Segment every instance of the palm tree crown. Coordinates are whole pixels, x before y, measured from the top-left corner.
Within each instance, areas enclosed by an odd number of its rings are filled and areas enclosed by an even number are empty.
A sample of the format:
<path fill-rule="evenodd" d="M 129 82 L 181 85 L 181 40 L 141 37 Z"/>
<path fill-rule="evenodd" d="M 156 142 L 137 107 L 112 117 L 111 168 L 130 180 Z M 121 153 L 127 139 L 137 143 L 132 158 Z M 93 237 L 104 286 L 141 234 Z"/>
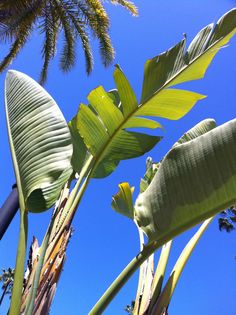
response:
<path fill-rule="evenodd" d="M 78 38 L 81 40 L 86 62 L 86 70 L 89 75 L 93 67 L 93 59 L 89 37 L 89 31 L 91 31 L 94 37 L 99 40 L 102 63 L 106 66 L 110 64 L 114 57 L 114 51 L 109 34 L 109 18 L 101 0 L 8 0 L 0 4 L 0 40 L 4 42 L 10 42 L 11 46 L 9 52 L 5 57 L 0 64 L 0 72 L 7 68 L 25 44 L 34 30 L 37 29 L 44 35 L 43 49 L 42 47 L 43 65 L 40 77 L 40 83 L 42 84 L 46 81 L 49 64 L 51 60 L 56 54 L 57 40 L 61 30 L 64 37 L 64 41 L 60 59 L 60 67 L 64 72 L 68 71 L 74 66 L 76 58 L 75 45 Z M 137 10 L 135 6 L 132 2 L 125 0 L 109 0 L 113 4 L 119 4 L 129 10 L 133 15 L 137 15 Z"/>

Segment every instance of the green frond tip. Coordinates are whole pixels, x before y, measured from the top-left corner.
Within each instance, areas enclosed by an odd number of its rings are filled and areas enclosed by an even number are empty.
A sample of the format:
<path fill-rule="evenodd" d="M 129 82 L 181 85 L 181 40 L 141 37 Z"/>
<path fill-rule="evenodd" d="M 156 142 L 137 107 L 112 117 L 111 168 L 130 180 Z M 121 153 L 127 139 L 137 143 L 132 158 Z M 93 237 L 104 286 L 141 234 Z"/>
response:
<path fill-rule="evenodd" d="M 125 182 L 118 185 L 120 190 L 112 197 L 112 208 L 117 212 L 133 220 L 134 216 L 134 212 L 132 196 L 133 195 L 134 187 L 130 187 L 129 183 Z"/>
<path fill-rule="evenodd" d="M 167 51 L 147 61 L 145 65 L 141 103 L 147 102 L 153 93 L 157 93 L 161 90 L 187 81 L 200 79 L 204 77 L 206 71 L 212 60 L 221 47 L 227 44 L 230 39 L 236 32 L 236 8 L 228 12 L 221 18 L 220 18 L 215 27 L 211 24 L 202 29 L 195 37 L 185 52 L 186 41 L 186 37 Z"/>
<path fill-rule="evenodd" d="M 133 2 L 125 0 L 111 0 L 111 3 L 116 4 L 118 4 L 124 7 L 134 16 L 138 16 L 138 9 Z"/>

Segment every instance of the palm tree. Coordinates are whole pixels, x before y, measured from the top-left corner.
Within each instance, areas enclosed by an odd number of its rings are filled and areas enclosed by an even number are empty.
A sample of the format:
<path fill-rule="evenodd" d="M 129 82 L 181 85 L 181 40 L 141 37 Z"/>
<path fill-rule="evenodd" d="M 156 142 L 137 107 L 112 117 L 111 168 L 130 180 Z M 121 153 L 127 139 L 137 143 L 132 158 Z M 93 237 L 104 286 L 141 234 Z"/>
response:
<path fill-rule="evenodd" d="M 14 269 L 8 268 L 7 270 L 3 269 L 2 270 L 2 274 L 0 276 L 0 282 L 2 282 L 2 288 L 3 292 L 0 299 L 0 305 L 1 305 L 6 294 L 7 295 L 11 295 L 12 291 L 13 282 L 14 274 Z"/>
<path fill-rule="evenodd" d="M 224 230 L 227 232 L 231 232 L 231 231 L 235 230 L 236 224 L 236 209 L 235 205 L 225 210 L 220 213 L 220 217 L 218 220 L 219 228 L 221 231 Z"/>
<path fill-rule="evenodd" d="M 0 3 L 0 40 L 5 43 L 10 41 L 11 45 L 9 52 L 5 57 L 0 64 L 0 72 L 7 68 L 23 47 L 28 40 L 33 31 L 37 30 L 44 35 L 44 40 L 42 49 L 43 65 L 40 76 L 40 83 L 43 84 L 46 80 L 50 61 L 54 58 L 56 52 L 58 35 L 62 32 L 64 37 L 64 42 L 60 58 L 60 67 L 62 71 L 67 72 L 74 66 L 76 59 L 76 42 L 78 38 L 81 40 L 86 62 L 86 70 L 89 75 L 93 67 L 93 57 L 90 44 L 89 33 L 91 31 L 94 38 L 99 39 L 101 59 L 104 66 L 108 66 L 114 58 L 114 51 L 109 34 L 109 18 L 101 0 L 8 0 Z M 119 4 L 129 10 L 133 15 L 137 15 L 137 9 L 133 3 L 128 0 L 109 0 L 113 4 Z"/>

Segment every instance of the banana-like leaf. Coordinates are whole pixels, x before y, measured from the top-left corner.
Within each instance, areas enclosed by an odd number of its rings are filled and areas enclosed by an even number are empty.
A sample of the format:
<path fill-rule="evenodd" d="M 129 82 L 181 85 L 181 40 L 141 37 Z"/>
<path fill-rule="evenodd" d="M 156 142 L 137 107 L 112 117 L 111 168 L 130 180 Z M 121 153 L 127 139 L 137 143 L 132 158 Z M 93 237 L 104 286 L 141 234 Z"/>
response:
<path fill-rule="evenodd" d="M 171 87 L 183 82 L 202 78 L 214 56 L 221 47 L 226 44 L 236 31 L 236 8 L 225 14 L 218 22 L 215 29 L 212 23 L 199 32 L 185 52 L 185 46 L 186 38 L 167 51 L 147 61 L 145 65 L 141 102 L 139 103 L 131 86 L 121 69 L 117 65 L 114 73 L 114 77 L 118 93 L 106 92 L 101 86 L 92 91 L 88 96 L 89 106 L 81 104 L 77 115 L 73 120 L 71 132 L 75 135 L 73 145 L 79 147 L 82 138 L 89 152 L 94 158 L 94 166 L 93 177 L 104 177 L 114 171 L 120 160 L 137 157 L 149 151 L 161 138 L 144 133 L 134 132 L 126 129 L 139 128 L 155 129 L 162 126 L 154 120 L 144 116 L 160 117 L 174 120 L 179 119 L 188 113 L 198 100 L 204 99 L 204 95 Z M 76 150 L 72 161 L 74 169 L 79 172 L 82 167 L 75 162 L 80 159 L 75 154 L 80 149 Z M 76 134 L 80 135 L 77 143 Z"/>
<path fill-rule="evenodd" d="M 141 155 L 153 148 L 155 144 L 161 140 L 161 137 L 138 132 L 132 132 L 124 129 L 127 128 L 135 128 L 139 127 L 152 128 L 157 128 L 161 125 L 149 119 L 143 119 L 140 121 L 137 119 L 126 119 L 124 115 L 127 115 L 124 105 L 121 107 L 117 106 L 117 103 L 108 91 L 108 93 L 100 86 L 89 94 L 88 99 L 90 104 L 87 106 L 81 103 L 77 116 L 72 119 L 70 126 L 74 147 L 79 147 L 81 136 L 90 154 L 92 154 L 96 160 L 96 169 L 92 177 L 103 177 L 108 175 L 114 171 L 120 160 L 133 158 Z M 81 169 L 81 163 L 78 168 L 78 163 L 73 163 L 78 160 L 78 156 L 73 156 L 72 163 L 74 168 L 78 173 Z M 118 67 L 115 71 L 123 75 Z M 78 135 L 78 144 L 75 136 Z M 127 79 L 125 84 L 128 84 Z"/>
<path fill-rule="evenodd" d="M 8 131 L 18 190 L 23 197 L 25 208 L 29 211 L 37 212 L 50 208 L 57 199 L 62 187 L 68 179 L 72 171 L 70 162 L 72 154 L 72 148 L 70 132 L 66 122 L 58 106 L 48 93 L 37 83 L 32 79 L 26 75 L 17 71 L 9 71 L 6 79 L 5 94 Z"/>
<path fill-rule="evenodd" d="M 139 195 L 135 204 L 135 218 L 138 224 L 145 232 L 148 236 L 150 240 L 154 240 L 161 244 L 165 243 L 180 233 L 235 203 L 236 199 L 236 161 L 234 157 L 236 153 L 236 120 L 232 120 L 192 140 L 174 147 L 171 149 L 163 160 L 159 169 L 150 185 L 145 192 Z"/>
<path fill-rule="evenodd" d="M 71 134 L 71 138 L 73 146 L 73 153 L 71 161 L 71 163 L 76 171 L 76 172 L 80 173 L 80 172 L 85 164 L 87 159 L 88 158 L 90 154 L 85 144 L 84 143 L 82 138 L 79 133 L 77 128 L 76 127 L 78 117 L 76 115 L 68 124 Z"/>
<path fill-rule="evenodd" d="M 192 140 L 198 137 L 215 128 L 216 127 L 216 123 L 214 119 L 206 119 L 200 122 L 192 128 L 182 135 L 182 137 L 172 146 L 174 147 L 180 144 L 182 144 Z"/>
<path fill-rule="evenodd" d="M 186 37 L 173 47 L 164 53 L 147 61 L 145 65 L 145 70 L 142 94 L 141 103 L 147 103 L 151 102 L 154 106 L 159 97 L 159 92 L 165 88 L 173 86 L 177 84 L 192 80 L 203 78 L 206 71 L 213 58 L 221 47 L 227 44 L 231 37 L 235 34 L 236 28 L 236 9 L 232 9 L 221 17 L 215 26 L 211 24 L 202 29 L 195 37 L 185 53 Z M 168 105 L 165 109 L 164 105 L 162 109 L 168 117 L 171 111 L 172 120 L 179 117 L 178 106 L 174 107 L 172 105 Z M 165 91 L 166 96 L 171 98 L 174 93 L 170 88 L 169 90 Z M 152 115 L 151 110 L 145 109 L 139 109 L 147 115 Z M 188 95 L 184 95 L 184 91 L 179 91 L 180 95 L 182 94 L 184 98 Z M 190 95 L 190 99 L 195 97 Z M 152 97 L 155 92 L 155 98 Z"/>
<path fill-rule="evenodd" d="M 112 198 L 112 208 L 117 212 L 126 216 L 131 219 L 135 218 L 134 217 L 134 212 L 132 196 L 133 195 L 134 187 L 130 187 L 129 183 L 125 182 L 120 184 L 119 185 L 119 190 Z"/>

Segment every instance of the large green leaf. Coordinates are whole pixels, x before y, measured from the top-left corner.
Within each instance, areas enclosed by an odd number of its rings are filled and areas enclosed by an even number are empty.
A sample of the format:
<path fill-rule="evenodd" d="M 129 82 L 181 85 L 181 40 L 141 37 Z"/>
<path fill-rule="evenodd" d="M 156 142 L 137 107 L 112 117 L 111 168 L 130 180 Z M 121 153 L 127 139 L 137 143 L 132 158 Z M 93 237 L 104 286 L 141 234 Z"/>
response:
<path fill-rule="evenodd" d="M 23 195 L 25 207 L 28 211 L 42 211 L 52 206 L 58 197 L 62 187 L 68 179 L 72 171 L 70 162 L 72 154 L 72 149 L 70 133 L 66 122 L 58 106 L 48 93 L 37 83 L 25 74 L 15 71 L 9 71 L 7 75 L 5 90 L 6 108 L 9 136 L 12 155 L 19 193 Z"/>
<path fill-rule="evenodd" d="M 227 44 L 231 37 L 235 34 L 236 28 L 236 9 L 232 9 L 232 10 L 223 15 L 217 23 L 215 27 L 211 24 L 202 29 L 193 40 L 185 53 L 186 37 L 176 45 L 164 53 L 153 58 L 147 61 L 145 65 L 145 71 L 142 94 L 141 103 L 148 103 L 151 99 L 152 103 L 158 99 L 159 92 L 165 88 L 188 81 L 203 78 L 208 67 L 214 57 L 221 47 Z M 167 93 L 172 93 L 170 89 Z M 155 98 L 152 97 L 155 92 Z M 168 115 L 168 109 L 166 109 Z"/>
<path fill-rule="evenodd" d="M 159 117 L 175 120 L 179 119 L 188 113 L 198 100 L 202 100 L 205 96 L 197 93 L 171 87 L 183 82 L 202 78 L 208 66 L 219 49 L 228 42 L 235 32 L 236 28 L 236 10 L 234 9 L 225 14 L 218 22 L 215 29 L 212 23 L 199 32 L 185 52 L 185 38 L 169 50 L 147 61 L 145 65 L 143 86 L 141 99 L 139 103 L 129 82 L 120 68 L 116 66 L 114 76 L 117 91 L 107 92 L 101 86 L 92 91 L 88 96 L 89 106 L 81 104 L 78 113 L 70 125 L 73 136 L 73 144 L 75 148 L 72 163 L 74 168 L 78 173 L 81 169 L 81 162 L 76 162 L 81 156 L 77 154 L 82 138 L 89 153 L 93 155 L 93 177 L 103 177 L 109 175 L 116 167 L 121 160 L 137 157 L 149 151 L 162 138 L 144 133 L 130 131 L 130 129 L 143 128 L 154 129 L 162 126 L 152 118 L 148 119 L 144 116 Z M 76 139 L 76 133 L 78 136 L 78 143 Z M 82 150 L 86 156 L 84 147 Z"/>
<path fill-rule="evenodd" d="M 135 218 L 140 226 L 148 236 L 150 240 L 155 240 L 161 244 L 173 238 L 178 234 L 235 203 L 236 199 L 236 162 L 235 158 L 236 150 L 236 120 L 232 120 L 194 139 L 182 144 L 177 145 L 171 149 L 163 160 L 153 180 L 150 185 L 144 193 L 140 194 L 135 204 Z"/>
<path fill-rule="evenodd" d="M 73 141 L 73 145 L 79 149 L 81 137 L 83 140 L 89 153 L 93 155 L 95 159 L 96 168 L 93 177 L 103 177 L 109 175 L 116 167 L 120 160 L 133 158 L 141 155 L 153 148 L 156 143 L 161 140 L 161 137 L 138 132 L 130 131 L 124 128 L 132 128 L 143 127 L 151 129 L 161 127 L 161 125 L 152 120 L 144 119 L 129 119 L 125 118 L 124 104 L 122 107 L 117 106 L 117 103 L 108 91 L 108 93 L 100 86 L 89 94 L 88 98 L 89 102 L 89 107 L 81 103 L 78 113 L 69 124 L 71 130 Z M 81 163 L 76 161 L 78 157 L 73 156 L 72 163 L 75 170 L 79 172 L 81 168 Z M 123 75 L 118 67 L 115 71 Z M 78 143 L 76 140 L 76 135 L 78 135 Z"/>
<path fill-rule="evenodd" d="M 202 121 L 197 124 L 192 128 L 182 135 L 181 138 L 172 146 L 174 147 L 180 144 L 182 144 L 192 140 L 198 137 L 215 128 L 216 127 L 216 123 L 214 119 L 210 119 L 210 118 Z"/>

